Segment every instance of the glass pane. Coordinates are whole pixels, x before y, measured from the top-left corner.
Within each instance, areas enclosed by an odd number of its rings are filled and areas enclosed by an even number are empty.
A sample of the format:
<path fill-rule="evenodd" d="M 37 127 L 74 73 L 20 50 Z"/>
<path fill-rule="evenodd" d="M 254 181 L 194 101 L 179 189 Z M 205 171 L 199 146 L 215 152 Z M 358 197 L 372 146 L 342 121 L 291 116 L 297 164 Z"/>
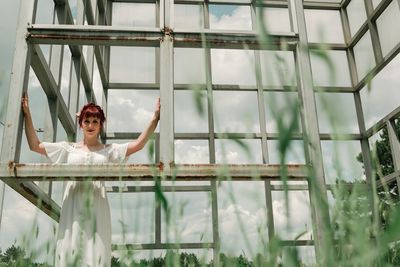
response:
<path fill-rule="evenodd" d="M 174 48 L 174 82 L 177 83 L 201 84 L 205 84 L 205 50 L 196 48 Z M 193 62 L 197 62 L 194 65 Z"/>
<path fill-rule="evenodd" d="M 28 86 L 29 105 L 35 131 L 38 136 L 39 140 L 43 140 L 43 138 L 46 114 L 46 105 L 48 105 L 47 98 L 41 85 L 37 77 L 31 68 L 30 71 Z M 22 137 L 21 149 L 20 158 L 20 162 L 27 163 L 40 163 L 47 162 L 46 159 L 39 154 L 30 150 L 27 141 L 26 136 L 24 131 Z M 20 101 L 17 102 L 20 104 Z"/>
<path fill-rule="evenodd" d="M 299 240 L 308 240 L 312 239 L 312 227 L 309 194 L 307 191 L 292 191 L 288 192 L 289 208 L 289 218 L 287 217 L 287 213 L 284 192 L 274 191 L 272 193 L 274 221 L 276 234 L 283 240 L 292 240 L 301 233 L 305 233 L 300 236 Z"/>
<path fill-rule="evenodd" d="M 287 8 L 264 8 L 263 11 L 264 12 L 263 16 L 263 20 L 266 27 L 267 31 L 272 32 L 292 32 L 290 23 L 289 12 Z"/>
<path fill-rule="evenodd" d="M 215 49 L 211 49 L 211 60 L 212 80 L 213 84 L 224 84 L 247 85 L 256 85 L 254 59 L 254 52 L 250 50 L 237 50 Z"/>
<path fill-rule="evenodd" d="M 392 25 L 400 25 L 400 11 L 398 3 L 396 1 L 392 1 L 392 2 L 385 10 L 377 20 L 376 22 L 378 30 L 383 56 L 386 56 L 400 41 L 400 32 L 399 28 Z"/>
<path fill-rule="evenodd" d="M 112 243 L 123 244 L 151 243 L 154 242 L 155 202 L 154 193 L 131 193 L 127 194 L 121 193 L 114 193 L 112 194 L 108 194 L 108 197 L 111 209 Z"/>
<path fill-rule="evenodd" d="M 305 164 L 305 159 L 304 142 L 301 140 L 290 140 L 290 143 L 287 151 L 286 151 L 284 163 L 287 164 Z M 281 162 L 282 152 L 280 151 L 279 142 L 278 140 L 268 140 L 268 149 L 269 163 L 272 164 L 280 164 Z"/>
<path fill-rule="evenodd" d="M 347 7 L 347 12 L 348 16 L 351 35 L 352 37 L 358 31 L 361 26 L 366 20 L 366 12 L 364 2 L 363 0 L 351 0 Z"/>
<path fill-rule="evenodd" d="M 127 83 L 155 83 L 155 52 L 156 48 L 150 47 L 111 47 L 110 56 L 110 82 Z"/>
<path fill-rule="evenodd" d="M 6 114 L 6 110 L 9 88 L 10 78 L 15 46 L 17 21 L 18 21 L 19 1 L 8 1 L 3 4 L 3 8 L 0 9 L 0 15 L 2 22 L 0 27 L 1 43 L 0 56 L 1 60 L 0 69 L 0 121 L 4 122 Z M 3 126 L 0 122 L 1 128 Z M 0 133 L 2 133 L 1 129 Z"/>
<path fill-rule="evenodd" d="M 256 139 L 215 139 L 216 159 L 216 163 L 239 164 L 261 164 L 262 162 L 261 141 Z"/>
<path fill-rule="evenodd" d="M 265 200 L 264 182 L 221 182 L 218 191 L 219 224 L 221 243 L 221 252 L 231 255 L 238 255 L 243 254 L 250 258 L 256 254 L 258 252 L 265 256 L 263 249 L 268 240 L 267 218 Z M 255 254 L 251 255 L 250 251 Z"/>
<path fill-rule="evenodd" d="M 112 25 L 115 26 L 145 27 L 156 27 L 156 11 L 155 4 L 151 3 L 113 3 L 112 14 Z"/>
<path fill-rule="evenodd" d="M 344 37 L 343 33 L 342 24 L 339 11 L 331 10 L 324 10 L 308 9 L 304 9 L 305 15 L 308 41 L 311 42 L 334 43 L 344 43 Z"/>
<path fill-rule="evenodd" d="M 168 228 L 166 222 L 161 224 L 162 232 L 161 241 L 167 243 L 180 242 L 184 243 L 195 242 L 212 242 L 212 231 L 211 208 L 211 194 L 208 192 L 195 192 L 185 193 L 173 192 L 175 193 L 166 192 L 164 193 L 169 204 L 171 222 Z M 162 210 L 162 222 L 166 221 L 164 208 Z"/>
<path fill-rule="evenodd" d="M 70 50 L 68 46 L 64 46 L 64 52 L 62 66 L 61 89 L 60 87 L 61 94 L 66 105 L 67 107 L 69 104 L 69 95 L 70 91 L 69 88 L 70 84 L 71 64 L 71 58 L 72 56 Z"/>
<path fill-rule="evenodd" d="M 297 133 L 301 132 L 301 122 L 299 110 L 299 105 L 300 105 L 297 92 L 270 92 L 265 91 L 264 94 L 265 114 L 266 120 L 266 128 L 268 133 L 279 133 L 278 124 L 278 120 L 281 120 L 283 128 L 282 127 L 281 131 L 285 131 L 289 128 L 291 124 L 293 119 L 297 119 L 297 128 L 293 131 Z"/>
<path fill-rule="evenodd" d="M 327 184 L 335 184 L 337 180 L 341 180 L 349 182 L 360 181 L 364 181 L 365 179 L 364 171 L 361 163 L 358 159 L 361 152 L 361 146 L 359 141 L 321 141 L 322 152 L 324 168 L 325 172 L 325 179 Z"/>
<path fill-rule="evenodd" d="M 159 94 L 159 90 L 110 90 L 108 94 L 107 119 L 106 121 L 107 125 L 107 132 L 140 132 L 144 131 L 150 122 L 154 112 L 156 100 Z"/>
<path fill-rule="evenodd" d="M 370 90 L 368 87 L 364 87 L 360 92 L 361 96 L 364 115 L 365 117 L 366 127 L 369 128 L 396 108 L 399 107 L 400 91 L 399 68 L 400 70 L 400 56 L 398 56 L 390 62 L 377 76 L 373 78 L 370 85 Z"/>
<path fill-rule="evenodd" d="M 213 29 L 236 30 L 252 30 L 251 19 L 251 15 L 250 6 L 221 5 L 209 5 L 209 12 L 210 28 Z"/>
<path fill-rule="evenodd" d="M 354 99 L 353 94 L 349 93 L 315 93 L 316 100 L 319 129 L 321 133 L 329 133 L 333 134 L 346 133 L 359 133 L 357 118 Z"/>
<path fill-rule="evenodd" d="M 374 54 L 371 39 L 369 32 L 370 31 L 367 31 L 354 47 L 354 54 L 356 63 L 358 78 L 360 80 L 362 80 L 365 76 L 375 65 Z"/>
<path fill-rule="evenodd" d="M 204 8 L 200 5 L 191 5 L 175 4 L 174 7 L 175 14 L 174 12 L 175 18 L 174 22 L 176 30 L 177 29 L 191 29 L 196 30 L 204 28 L 203 9 Z"/>
<path fill-rule="evenodd" d="M 323 50 L 310 50 L 310 56 L 313 78 L 314 86 L 351 86 L 350 74 L 349 69 L 346 53 L 345 51 Z"/>
<path fill-rule="evenodd" d="M 381 0 L 372 0 L 373 6 L 374 9 L 383 1 Z"/>
<path fill-rule="evenodd" d="M 257 96 L 256 92 L 236 92 L 218 91 L 214 91 L 213 99 L 214 101 L 214 126 L 216 132 L 251 132 L 256 133 L 260 132 L 258 111 Z"/>
<path fill-rule="evenodd" d="M 52 1 L 46 1 L 41 0 L 37 1 L 37 6 L 35 23 L 38 24 L 53 24 L 53 20 L 54 2 Z"/>
<path fill-rule="evenodd" d="M 209 156 L 209 147 L 208 140 L 175 140 L 175 162 L 178 164 L 205 164 L 210 163 Z"/>
<path fill-rule="evenodd" d="M 187 132 L 185 133 L 194 132 L 208 132 L 208 120 L 207 91 L 205 90 L 199 91 L 197 95 L 195 91 L 191 91 L 175 91 L 174 108 L 174 116 L 175 132 Z M 200 104 L 201 108 L 196 105 Z"/>
<path fill-rule="evenodd" d="M 296 83 L 296 76 L 294 58 L 293 52 L 289 51 L 260 51 L 261 67 L 262 77 L 262 81 L 264 86 L 272 86 L 295 85 Z"/>

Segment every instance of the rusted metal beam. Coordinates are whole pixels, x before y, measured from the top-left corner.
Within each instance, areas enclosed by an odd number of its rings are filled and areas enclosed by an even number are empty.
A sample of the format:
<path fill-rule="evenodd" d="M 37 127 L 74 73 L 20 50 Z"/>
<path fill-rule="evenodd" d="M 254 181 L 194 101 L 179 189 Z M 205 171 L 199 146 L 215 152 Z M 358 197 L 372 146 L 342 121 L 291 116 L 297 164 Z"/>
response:
<path fill-rule="evenodd" d="M 169 29 L 147 28 L 115 27 L 92 25 L 79 26 L 75 25 L 41 25 L 35 24 L 28 28 L 27 41 L 33 44 L 57 44 L 80 45 L 89 45 L 128 46 L 134 45 L 139 46 L 159 46 L 159 42 L 164 39 L 165 34 L 172 36 L 175 47 L 204 47 L 204 41 L 209 48 L 242 48 L 245 46 L 254 49 L 264 48 L 280 50 L 283 45 L 293 50 L 298 39 L 297 34 L 293 33 L 277 32 L 271 32 L 268 43 L 260 43 L 260 39 L 256 31 L 231 31 L 211 30 L 207 29 L 199 31 L 190 32 L 178 31 L 174 32 Z"/>
<path fill-rule="evenodd" d="M 163 164 L 149 165 L 124 165 L 114 164 L 92 165 L 79 165 L 61 164 L 57 165 L 45 164 L 27 164 L 11 163 L 7 165 L 4 164 L 0 165 L 0 177 L 7 182 L 11 179 L 21 181 L 29 181 L 36 180 L 40 181 L 65 180 L 84 180 L 90 178 L 94 180 L 114 181 L 129 180 L 152 180 L 156 177 L 161 177 L 167 179 L 190 181 L 205 180 L 259 180 L 279 180 L 282 167 L 278 165 L 255 164 L 235 165 L 211 164 L 192 165 L 188 164 L 171 165 L 168 169 Z M 306 178 L 306 171 L 304 165 L 284 165 L 287 169 L 288 177 L 292 179 L 303 180 Z"/>
<path fill-rule="evenodd" d="M 41 209 L 45 213 L 51 218 L 58 222 L 60 215 L 60 208 L 58 204 L 54 200 L 50 198 L 48 194 L 41 189 L 34 183 L 30 181 L 20 181 L 16 179 L 4 179 L 3 181 L 9 186 L 17 192 L 34 205 Z"/>

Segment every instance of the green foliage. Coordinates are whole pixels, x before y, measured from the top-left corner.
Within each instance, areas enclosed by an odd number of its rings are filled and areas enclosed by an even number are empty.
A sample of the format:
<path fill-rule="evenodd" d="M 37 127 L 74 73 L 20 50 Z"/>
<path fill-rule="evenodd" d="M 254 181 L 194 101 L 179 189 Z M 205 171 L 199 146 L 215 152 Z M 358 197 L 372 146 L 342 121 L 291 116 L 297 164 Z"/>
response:
<path fill-rule="evenodd" d="M 384 127 L 379 135 L 380 139 L 376 141 L 374 145 L 376 148 L 376 158 L 377 158 L 380 170 L 378 170 L 378 174 L 380 171 L 383 176 L 390 174 L 394 171 L 394 166 L 392 157 L 391 152 L 388 132 L 386 127 Z M 395 130 L 398 137 L 400 136 L 400 120 L 397 120 L 394 126 L 395 126 Z M 363 160 L 361 152 L 357 157 L 357 160 L 363 164 Z M 376 178 L 379 179 L 379 177 Z"/>
<path fill-rule="evenodd" d="M 6 266 L 9 267 L 49 267 L 51 266 L 45 263 L 36 263 L 32 261 L 29 257 L 27 257 L 25 250 L 22 248 L 13 244 L 12 246 L 8 248 L 2 253 L 1 249 L 0 252 L 0 267 Z"/>

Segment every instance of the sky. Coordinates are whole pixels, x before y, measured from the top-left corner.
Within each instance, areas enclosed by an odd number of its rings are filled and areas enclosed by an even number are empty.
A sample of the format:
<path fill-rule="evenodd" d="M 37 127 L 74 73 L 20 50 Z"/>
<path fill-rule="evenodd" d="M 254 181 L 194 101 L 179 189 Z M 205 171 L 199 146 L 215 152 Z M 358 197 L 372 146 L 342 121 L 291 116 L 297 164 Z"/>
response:
<path fill-rule="evenodd" d="M 261 248 L 260 244 L 267 235 L 263 182 L 221 182 L 218 191 L 219 228 L 221 239 L 221 251 L 231 254 L 253 255 Z M 55 238 L 56 224 L 7 186 L 0 233 L 0 248 L 5 249 L 14 243 L 23 244 L 25 236 L 38 225 L 38 236 L 25 245 L 39 251 L 46 242 Z M 154 237 L 154 196 L 150 193 L 109 194 L 113 229 L 113 242 L 121 242 L 125 236 L 127 242 L 151 242 Z M 206 192 L 192 193 L 165 193 L 173 211 L 173 223 L 170 229 L 163 228 L 164 241 L 198 242 L 211 240 L 211 223 L 210 194 Z M 217 132 L 227 132 L 260 133 L 256 91 L 215 91 L 213 103 L 215 116 L 214 126 Z M 140 132 L 150 119 L 159 90 L 114 90 L 109 93 L 107 131 L 127 131 Z M 113 47 L 111 51 L 111 62 L 110 81 L 115 82 L 155 83 L 156 48 L 141 48 Z M 372 90 L 362 89 L 361 94 L 367 128 L 398 106 L 398 72 L 400 61 L 399 56 L 372 81 Z M 321 93 L 316 93 L 316 103 L 319 127 L 322 133 L 358 133 L 357 121 L 353 95 L 344 93 Z M 211 49 L 212 83 L 248 86 L 255 86 L 254 51 L 246 50 Z M 311 233 L 311 220 L 308 193 L 302 191 L 289 193 L 291 220 L 286 218 L 282 192 L 274 192 L 272 196 L 276 231 L 282 238 L 292 238 L 305 231 L 303 238 L 309 238 Z M 331 183 L 339 176 L 347 180 L 363 178 L 362 166 L 355 159 L 361 150 L 358 141 L 321 141 L 327 183 Z M 18 1 L 7 0 L 2 4 L 8 6 L 0 11 L 0 33 L 7 38 L 0 38 L 0 112 L 0 117 L 3 122 L 8 88 Z M 189 91 L 174 91 L 175 132 L 208 133 L 207 113 L 199 114 L 193 104 L 193 94 Z M 321 41 L 339 43 L 344 42 L 339 13 L 334 11 L 306 10 L 306 20 L 309 40 L 313 42 Z M 292 52 L 274 53 L 263 51 L 261 55 L 261 70 L 263 83 L 271 85 L 294 85 L 296 81 L 294 71 L 294 58 Z M 174 83 L 188 83 L 201 84 L 205 82 L 205 69 L 204 50 L 177 48 L 174 55 Z M 350 86 L 350 76 L 344 51 L 328 51 L 327 54 L 336 68 L 335 77 L 331 77 L 331 71 L 319 57 L 311 53 L 311 61 L 314 83 L 321 86 Z M 252 30 L 250 8 L 245 6 L 228 7 L 219 5 L 210 5 L 210 25 L 211 29 L 234 30 Z M 216 163 L 262 163 L 261 145 L 259 140 L 244 140 L 252 152 L 249 158 L 237 143 L 224 139 L 216 141 Z M 129 7 L 117 3 L 113 12 L 113 24 L 121 26 L 155 27 L 155 4 L 133 4 Z M 267 133 L 277 132 L 277 125 L 272 108 L 286 124 L 291 118 L 287 110 L 298 100 L 295 92 L 278 93 L 269 92 L 264 94 Z M 208 163 L 210 159 L 207 140 L 175 140 L 175 159 L 177 163 Z M 176 29 L 198 29 L 204 26 L 201 7 L 194 5 L 176 5 L 174 20 Z M 30 74 L 29 92 L 33 117 L 36 129 L 43 127 L 46 98 L 32 70 Z M 271 31 L 290 32 L 290 21 L 286 9 L 278 8 L 265 11 L 265 21 Z M 303 142 L 299 140 L 292 143 L 287 163 L 305 163 Z M 68 87 L 70 60 L 65 60 L 63 67 L 61 89 L 64 99 L 68 100 Z M 21 162 L 42 162 L 42 157 L 28 151 L 25 138 L 23 139 Z M 50 19 L 45 13 L 52 9 L 43 1 L 39 1 L 38 23 L 49 23 Z M 154 162 L 148 157 L 146 148 L 130 158 L 128 163 L 147 163 Z M 277 141 L 267 143 L 271 163 L 279 163 Z M 54 199 L 61 205 L 62 183 L 55 183 L 53 193 Z M 301 254 L 305 261 L 313 261 L 313 247 L 302 248 Z M 400 39 L 399 35 L 385 41 L 385 51 L 389 51 Z M 97 98 L 101 97 L 100 80 L 95 69 L 94 85 Z M 61 128 L 57 141 L 67 139 Z M 368 51 L 368 44 L 360 47 L 360 55 Z M 137 252 L 137 257 L 147 257 L 149 252 Z M 43 253 L 38 258 L 51 260 L 51 256 Z M 279 79 L 279 69 L 286 75 L 284 81 Z M 340 115 L 335 121 L 331 121 L 331 113 Z M 384 40 L 392 33 L 383 31 Z M 205 108 L 208 100 L 204 96 L 202 102 Z M 356 19 L 352 28 L 357 29 L 357 14 Z M 65 48 L 66 59 L 71 53 Z M 70 1 L 73 9 L 77 1 Z M 42 46 L 43 50 L 48 53 L 48 47 Z M 210 257 L 210 251 L 206 251 L 204 255 Z M 0 138 L 4 128 L 0 126 Z M 391 13 L 387 16 L 397 17 Z"/>

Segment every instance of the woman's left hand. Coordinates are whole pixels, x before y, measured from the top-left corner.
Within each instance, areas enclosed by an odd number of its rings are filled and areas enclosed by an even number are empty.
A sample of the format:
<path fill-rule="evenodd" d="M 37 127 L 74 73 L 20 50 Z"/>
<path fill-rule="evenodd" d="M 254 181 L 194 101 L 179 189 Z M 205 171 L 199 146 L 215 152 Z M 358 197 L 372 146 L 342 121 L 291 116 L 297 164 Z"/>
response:
<path fill-rule="evenodd" d="M 160 112 L 161 106 L 160 101 L 160 97 L 158 97 L 156 103 L 156 107 L 153 118 L 158 121 L 160 118 Z"/>

